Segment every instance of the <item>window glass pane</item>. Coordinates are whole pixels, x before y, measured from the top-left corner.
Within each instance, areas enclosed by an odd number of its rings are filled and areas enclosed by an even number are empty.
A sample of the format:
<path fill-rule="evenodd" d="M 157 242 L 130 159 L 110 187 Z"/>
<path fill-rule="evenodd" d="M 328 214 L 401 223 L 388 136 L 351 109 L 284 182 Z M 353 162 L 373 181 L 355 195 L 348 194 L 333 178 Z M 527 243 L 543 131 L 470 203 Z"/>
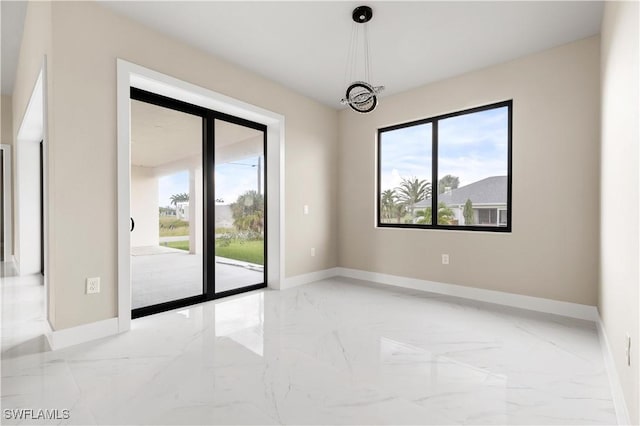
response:
<path fill-rule="evenodd" d="M 131 216 L 134 226 L 131 232 L 131 287 L 132 308 L 136 309 L 188 298 L 203 295 L 203 209 L 202 162 L 203 126 L 202 117 L 131 99 Z"/>
<path fill-rule="evenodd" d="M 380 201 L 379 206 L 380 212 L 380 223 L 409 224 L 415 223 L 424 224 L 431 224 L 431 210 L 430 206 L 432 167 L 432 127 L 431 123 L 380 132 Z"/>
<path fill-rule="evenodd" d="M 499 212 L 499 216 L 500 226 L 506 226 L 507 222 L 507 211 L 505 210 L 500 210 Z"/>
<path fill-rule="evenodd" d="M 215 120 L 215 127 L 215 292 L 219 293 L 264 283 L 265 233 L 265 200 L 264 196 L 265 182 L 264 131 L 221 120 Z"/>
<path fill-rule="evenodd" d="M 493 227 L 500 226 L 507 226 L 508 188 L 508 106 L 441 119 L 438 124 L 438 224 L 460 226 L 468 225 Z M 498 221 L 498 211 L 502 212 Z"/>

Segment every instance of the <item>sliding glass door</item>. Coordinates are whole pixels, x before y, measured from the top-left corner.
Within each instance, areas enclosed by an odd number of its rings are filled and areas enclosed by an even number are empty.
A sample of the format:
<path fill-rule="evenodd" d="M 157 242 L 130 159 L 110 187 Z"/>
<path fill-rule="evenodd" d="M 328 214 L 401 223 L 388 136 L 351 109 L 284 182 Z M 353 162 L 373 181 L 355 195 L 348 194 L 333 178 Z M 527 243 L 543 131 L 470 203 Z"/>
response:
<path fill-rule="evenodd" d="M 265 269 L 266 207 L 264 162 L 265 146 L 265 126 L 163 96 L 131 88 L 131 251 L 132 317 L 137 317 L 185 306 L 265 286 Z"/>
<path fill-rule="evenodd" d="M 265 131 L 219 119 L 215 123 L 215 252 L 215 277 L 216 293 L 224 293 L 246 287 L 258 285 L 264 282 L 265 248 L 265 202 L 264 179 L 265 174 L 264 159 Z"/>
<path fill-rule="evenodd" d="M 132 224 L 131 239 L 132 307 L 135 312 L 144 312 L 145 308 L 204 295 L 203 278 L 202 217 L 203 195 L 202 177 L 203 163 L 203 117 L 174 109 L 170 105 L 162 106 L 135 99 L 131 101 L 131 210 Z"/>

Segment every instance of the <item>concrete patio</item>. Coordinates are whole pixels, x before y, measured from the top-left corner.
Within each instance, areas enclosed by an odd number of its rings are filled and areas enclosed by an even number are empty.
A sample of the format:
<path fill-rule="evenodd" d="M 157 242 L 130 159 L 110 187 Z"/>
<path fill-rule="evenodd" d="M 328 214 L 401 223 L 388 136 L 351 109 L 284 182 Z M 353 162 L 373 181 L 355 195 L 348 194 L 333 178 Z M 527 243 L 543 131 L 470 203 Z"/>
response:
<path fill-rule="evenodd" d="M 202 279 L 203 263 L 201 254 L 191 254 L 185 251 L 159 246 L 147 246 L 143 247 L 132 247 L 131 252 L 132 288 L 132 309 L 202 294 Z M 215 280 L 217 293 L 248 286 L 264 282 L 263 266 L 221 257 L 216 257 L 216 271 Z"/>

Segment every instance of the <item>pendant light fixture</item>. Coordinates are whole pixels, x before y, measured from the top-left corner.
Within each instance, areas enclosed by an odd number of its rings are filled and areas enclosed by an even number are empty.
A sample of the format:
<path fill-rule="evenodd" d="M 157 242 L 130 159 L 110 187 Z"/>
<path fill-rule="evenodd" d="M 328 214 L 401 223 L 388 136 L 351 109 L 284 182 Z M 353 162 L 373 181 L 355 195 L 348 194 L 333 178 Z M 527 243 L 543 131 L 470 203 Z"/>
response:
<path fill-rule="evenodd" d="M 373 18 L 373 12 L 370 6 L 358 6 L 353 11 L 352 16 L 353 22 L 345 73 L 345 86 L 348 81 L 352 81 L 348 86 L 345 93 L 345 97 L 339 102 L 344 105 L 348 105 L 355 111 L 362 113 L 368 113 L 374 110 L 378 103 L 377 96 L 384 88 L 384 86 L 374 86 L 371 82 L 371 64 L 368 33 L 368 22 Z M 361 29 L 362 27 L 363 41 L 364 80 L 354 81 L 354 77 L 358 55 L 357 55 Z"/>

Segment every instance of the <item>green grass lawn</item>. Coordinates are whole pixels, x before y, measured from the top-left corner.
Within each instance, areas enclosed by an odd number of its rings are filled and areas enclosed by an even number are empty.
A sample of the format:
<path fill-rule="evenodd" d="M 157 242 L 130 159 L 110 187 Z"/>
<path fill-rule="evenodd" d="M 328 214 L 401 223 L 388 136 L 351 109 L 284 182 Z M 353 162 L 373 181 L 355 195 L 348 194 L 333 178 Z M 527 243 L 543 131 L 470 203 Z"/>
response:
<path fill-rule="evenodd" d="M 187 240 L 183 241 L 177 241 L 171 242 L 161 243 L 162 246 L 164 246 L 172 248 L 177 249 L 188 251 L 189 249 L 189 242 L 190 241 Z"/>
<path fill-rule="evenodd" d="M 219 256 L 261 265 L 264 265 L 264 240 L 258 240 L 247 241 L 237 240 L 232 240 L 228 246 L 221 246 L 219 242 L 216 243 L 216 256 Z"/>
<path fill-rule="evenodd" d="M 216 256 L 262 265 L 264 265 L 264 245 L 262 240 L 248 241 L 236 240 L 232 240 L 228 246 L 221 246 L 218 242 L 216 245 Z M 189 249 L 189 240 L 185 241 L 180 241 L 163 243 L 162 245 L 176 249 L 188 251 Z"/>
<path fill-rule="evenodd" d="M 159 237 L 172 236 L 184 236 L 189 235 L 189 223 L 185 221 L 178 219 L 174 216 L 160 216 L 159 221 Z"/>

